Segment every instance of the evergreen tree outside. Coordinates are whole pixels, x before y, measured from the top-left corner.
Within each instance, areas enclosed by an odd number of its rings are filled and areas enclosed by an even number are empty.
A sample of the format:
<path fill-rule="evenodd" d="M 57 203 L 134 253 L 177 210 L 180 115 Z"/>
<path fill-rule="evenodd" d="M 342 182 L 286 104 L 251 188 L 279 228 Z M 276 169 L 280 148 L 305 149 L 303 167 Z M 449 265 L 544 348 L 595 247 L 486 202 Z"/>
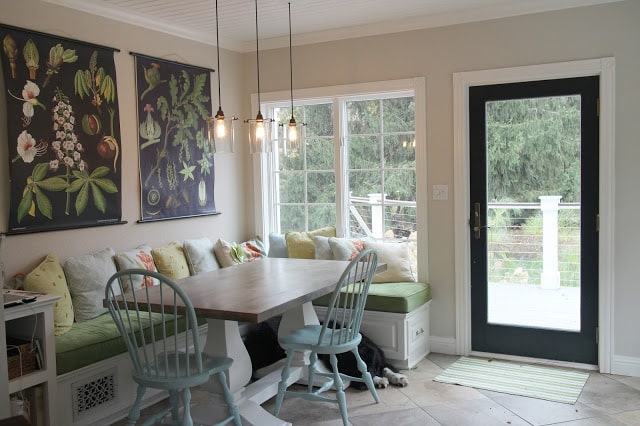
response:
<path fill-rule="evenodd" d="M 415 110 L 413 96 L 404 96 L 345 101 L 346 117 L 344 141 L 347 147 L 347 172 L 350 196 L 359 199 L 368 198 L 370 194 L 386 194 L 386 200 L 399 200 L 409 202 L 409 206 L 388 205 L 387 201 L 383 201 L 384 215 L 384 229 L 378 233 L 392 232 L 394 236 L 401 232 L 405 237 L 415 230 L 416 215 L 415 210 L 416 190 L 415 167 Z M 301 147 L 295 150 L 285 150 L 284 132 L 279 132 L 277 139 L 278 150 L 277 159 L 276 186 L 278 193 L 279 224 L 281 232 L 305 229 L 310 230 L 336 223 L 336 172 L 335 167 L 336 149 L 334 145 L 334 117 L 333 102 L 317 103 L 296 106 L 294 111 L 297 121 L 305 123 Z M 369 230 L 361 229 L 355 220 L 351 220 L 350 232 L 353 236 L 371 234 L 371 205 L 356 203 L 352 206 L 367 223 Z M 282 107 L 274 109 L 274 115 L 279 123 L 287 123 L 291 115 L 291 108 Z"/>
<path fill-rule="evenodd" d="M 580 185 L 581 101 L 580 96 L 548 97 L 487 102 L 485 111 L 487 139 L 487 198 L 489 203 L 517 204 L 530 203 L 537 205 L 541 195 L 561 195 L 561 203 L 580 203 Z M 542 267 L 542 215 L 538 208 L 526 209 L 515 207 L 493 208 L 488 209 L 489 282 L 498 282 L 539 284 Z M 562 285 L 579 286 L 580 220 L 579 209 L 559 210 L 559 262 Z"/>

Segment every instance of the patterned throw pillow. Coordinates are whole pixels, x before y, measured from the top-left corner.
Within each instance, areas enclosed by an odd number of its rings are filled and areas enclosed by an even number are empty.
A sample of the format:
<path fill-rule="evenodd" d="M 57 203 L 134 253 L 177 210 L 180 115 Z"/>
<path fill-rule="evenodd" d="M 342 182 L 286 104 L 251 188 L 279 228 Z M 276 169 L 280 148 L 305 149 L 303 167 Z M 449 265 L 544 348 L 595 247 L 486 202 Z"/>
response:
<path fill-rule="evenodd" d="M 195 275 L 206 272 L 218 269 L 220 268 L 214 252 L 214 243 L 207 237 L 203 238 L 185 240 L 183 247 L 191 275 Z"/>
<path fill-rule="evenodd" d="M 251 262 L 255 260 L 266 256 L 266 250 L 264 244 L 260 238 L 256 235 L 255 239 L 246 241 L 241 243 L 240 245 L 243 249 L 246 257 L 246 261 Z"/>
<path fill-rule="evenodd" d="M 73 304 L 63 269 L 55 255 L 51 254 L 24 278 L 24 289 L 29 291 L 59 295 L 61 297 L 54 303 L 54 333 L 56 336 L 61 335 L 69 331 L 72 327 L 74 320 Z"/>
<path fill-rule="evenodd" d="M 106 285 L 110 277 L 117 272 L 113 257 L 116 254 L 112 248 L 107 248 L 91 254 L 68 258 L 65 262 L 63 266 L 72 298 L 75 312 L 75 321 L 80 322 L 85 321 L 107 312 L 107 308 L 103 307 L 103 300 L 105 296 L 105 291 Z"/>
<path fill-rule="evenodd" d="M 231 243 L 219 238 L 214 247 L 214 253 L 221 267 L 227 267 L 246 262 L 246 255 L 242 247 L 236 243 Z"/>
<path fill-rule="evenodd" d="M 358 254 L 364 250 L 364 240 L 354 240 L 343 238 L 329 238 L 328 242 L 332 252 L 333 258 L 335 260 L 350 261 L 354 259 Z"/>
<path fill-rule="evenodd" d="M 182 245 L 176 241 L 175 241 L 165 246 L 152 249 L 151 253 L 158 272 L 174 280 L 190 276 L 189 268 Z"/>
<path fill-rule="evenodd" d="M 266 256 L 266 250 L 263 243 L 259 237 L 254 238 L 256 239 L 246 241 L 239 244 L 235 242 L 229 242 L 219 238 L 214 247 L 214 252 L 218 261 L 223 268 L 247 262 L 251 262 L 255 260 Z"/>
<path fill-rule="evenodd" d="M 130 269 L 145 269 L 157 272 L 157 268 L 156 268 L 150 247 L 146 245 L 142 245 L 134 249 L 123 252 L 117 253 L 115 257 L 116 265 L 119 271 Z M 148 277 L 143 281 L 141 277 L 132 282 L 124 281 L 125 291 L 136 291 L 142 288 L 153 286 L 158 284 L 158 280 Z"/>

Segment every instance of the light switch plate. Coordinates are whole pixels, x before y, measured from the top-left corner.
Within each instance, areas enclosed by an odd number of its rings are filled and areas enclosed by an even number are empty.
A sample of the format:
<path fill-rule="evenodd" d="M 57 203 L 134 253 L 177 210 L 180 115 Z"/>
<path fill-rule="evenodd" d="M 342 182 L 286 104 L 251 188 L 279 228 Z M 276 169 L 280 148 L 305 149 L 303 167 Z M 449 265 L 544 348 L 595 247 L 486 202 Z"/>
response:
<path fill-rule="evenodd" d="M 448 200 L 448 185 L 433 185 L 433 200 Z"/>

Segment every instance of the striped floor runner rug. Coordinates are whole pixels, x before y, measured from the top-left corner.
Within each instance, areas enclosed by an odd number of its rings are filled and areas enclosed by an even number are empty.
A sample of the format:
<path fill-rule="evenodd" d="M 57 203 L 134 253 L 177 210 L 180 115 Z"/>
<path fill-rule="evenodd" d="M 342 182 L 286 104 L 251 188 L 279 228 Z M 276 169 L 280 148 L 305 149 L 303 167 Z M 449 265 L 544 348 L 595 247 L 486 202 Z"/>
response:
<path fill-rule="evenodd" d="M 477 358 L 462 357 L 434 379 L 434 381 L 455 384 L 509 394 L 530 397 L 564 403 L 572 404 L 576 402 L 589 375 L 588 373 L 541 366 L 531 365 Z"/>

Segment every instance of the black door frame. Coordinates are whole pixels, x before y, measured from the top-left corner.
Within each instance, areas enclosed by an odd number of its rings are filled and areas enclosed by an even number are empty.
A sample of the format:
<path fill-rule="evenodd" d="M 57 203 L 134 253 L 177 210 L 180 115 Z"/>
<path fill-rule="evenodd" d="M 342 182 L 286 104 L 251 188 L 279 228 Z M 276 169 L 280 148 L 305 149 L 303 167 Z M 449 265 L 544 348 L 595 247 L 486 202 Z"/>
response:
<path fill-rule="evenodd" d="M 472 323 L 471 330 L 472 350 L 476 351 L 575 362 L 594 365 L 598 363 L 597 335 L 598 317 L 598 236 L 597 232 L 598 194 L 598 151 L 599 128 L 597 106 L 599 95 L 598 76 L 536 81 L 469 87 L 469 148 L 470 205 L 481 204 L 481 217 L 486 218 L 486 150 L 478 147 L 485 146 L 484 106 L 487 101 L 580 94 L 583 98 L 581 115 L 588 118 L 581 121 L 582 144 L 581 177 L 581 246 L 594 249 L 581 252 L 581 332 L 547 330 L 487 323 L 487 282 L 483 277 L 487 277 L 486 246 L 486 229 L 481 230 L 482 239 L 470 239 L 472 285 L 471 289 Z"/>
<path fill-rule="evenodd" d="M 614 56 L 601 58 L 490 69 L 457 72 L 453 73 L 453 198 L 452 213 L 453 239 L 447 247 L 453 251 L 453 288 L 450 293 L 445 291 L 436 299 L 442 307 L 438 315 L 447 317 L 446 312 L 450 312 L 454 322 L 451 329 L 446 325 L 432 328 L 432 350 L 459 355 L 475 355 L 471 350 L 471 329 L 469 240 L 471 236 L 469 225 L 468 186 L 468 88 L 478 85 L 595 75 L 600 76 L 600 197 L 599 268 L 599 346 L 598 369 L 601 373 L 611 373 L 613 361 L 613 295 L 615 255 L 614 249 L 615 185 L 615 88 L 616 62 Z M 591 366 L 554 362 L 554 365 L 565 365 L 587 368 Z M 503 357 L 514 359 L 519 357 Z"/>

